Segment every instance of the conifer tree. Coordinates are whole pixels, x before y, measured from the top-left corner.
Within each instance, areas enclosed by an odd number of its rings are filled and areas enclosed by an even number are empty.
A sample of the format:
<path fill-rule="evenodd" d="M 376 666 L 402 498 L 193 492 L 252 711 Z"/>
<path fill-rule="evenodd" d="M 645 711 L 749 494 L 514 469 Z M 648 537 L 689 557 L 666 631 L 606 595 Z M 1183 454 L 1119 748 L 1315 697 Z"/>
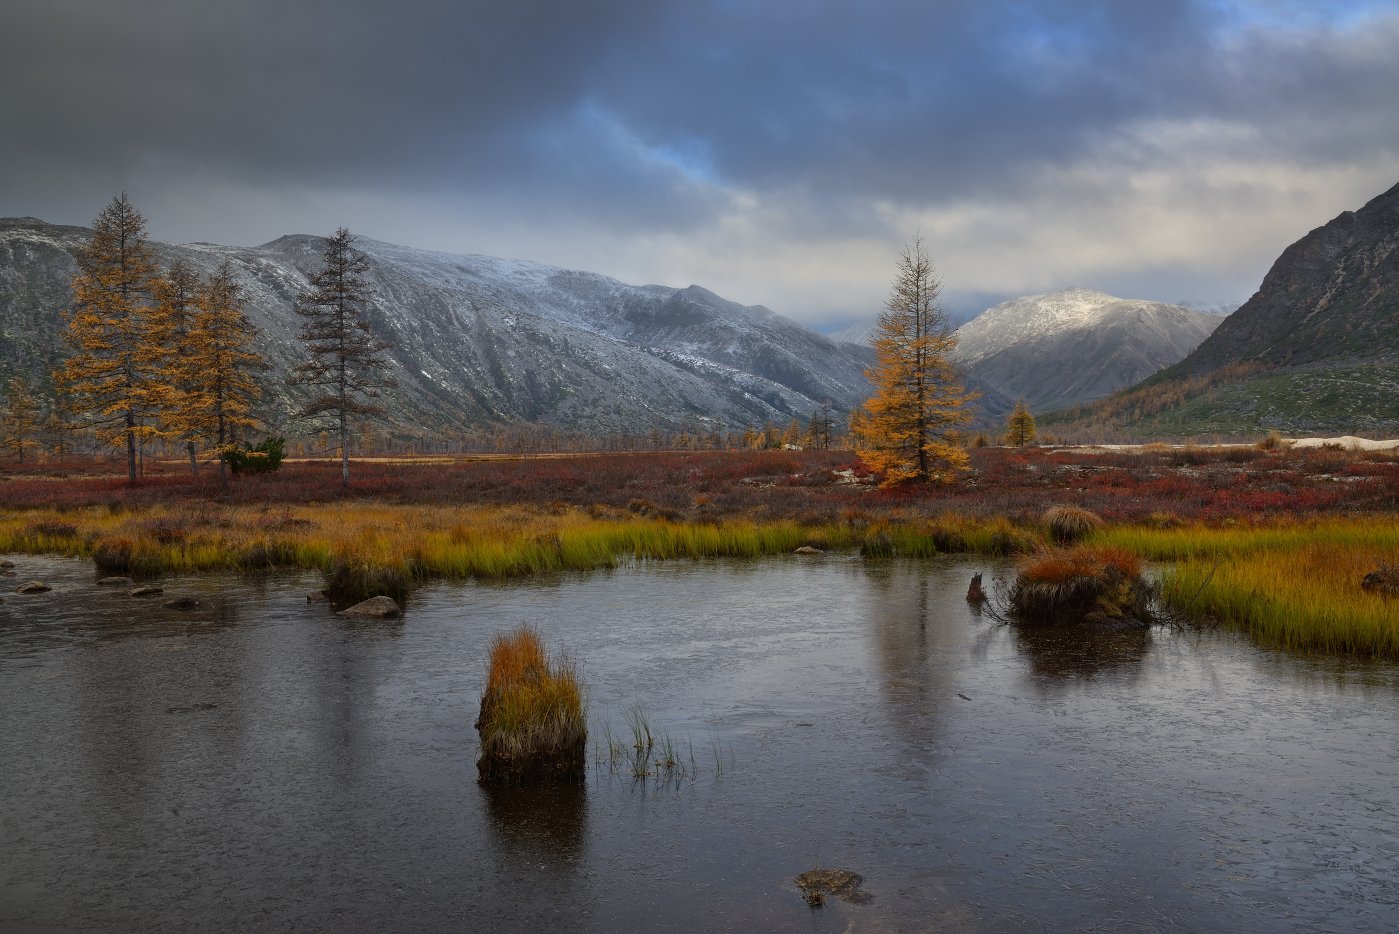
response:
<path fill-rule="evenodd" d="M 198 274 L 181 260 L 176 260 L 163 276 L 157 277 L 153 282 L 154 305 L 150 330 L 152 340 L 161 350 L 157 383 L 164 433 L 185 442 L 192 474 L 198 474 L 197 450 L 202 400 L 198 396 L 195 385 L 202 363 L 197 357 L 190 337 L 196 310 L 196 295 L 200 286 Z"/>
<path fill-rule="evenodd" d="M 241 290 L 230 264 L 226 261 L 195 293 L 196 310 L 190 322 L 188 336 L 190 369 L 180 377 L 190 391 L 191 404 L 180 427 L 185 436 L 207 439 L 219 453 L 219 480 L 226 483 L 225 460 L 222 455 L 237 439 L 239 434 L 257 425 L 251 411 L 262 390 L 254 375 L 267 366 L 252 347 L 257 331 L 243 310 Z"/>
<path fill-rule="evenodd" d="M 75 253 L 79 271 L 73 280 L 74 305 L 67 317 L 66 339 L 72 352 L 54 378 L 60 391 L 68 394 L 73 411 L 79 414 L 79 427 L 93 427 L 103 443 L 126 446 L 129 481 L 137 480 L 137 440 L 157 432 L 149 417 L 155 398 L 155 377 L 161 352 L 151 338 L 151 287 L 156 265 L 146 239 L 145 221 L 124 193 L 109 204 L 94 221 L 92 240 Z"/>
<path fill-rule="evenodd" d="M 365 277 L 370 265 L 366 256 L 354 248 L 354 237 L 342 226 L 327 240 L 321 269 L 311 278 L 312 290 L 299 298 L 296 311 L 304 318 L 301 338 L 306 344 L 311 358 L 294 368 L 293 382 L 311 387 L 315 395 L 297 412 L 300 417 L 331 422 L 338 431 L 341 454 L 342 487 L 349 487 L 349 453 L 351 424 L 357 416 L 379 415 L 382 410 L 372 403 L 390 383 L 382 353 L 389 346 L 372 333 L 362 314 L 369 297 L 369 287 Z"/>
<path fill-rule="evenodd" d="M 1012 446 L 1022 446 L 1032 443 L 1036 436 L 1036 422 L 1023 397 L 1018 399 L 1013 410 L 1008 419 L 1006 434 L 1007 443 Z"/>
<path fill-rule="evenodd" d="M 4 409 L 0 416 L 0 448 L 14 454 L 20 463 L 24 461 L 26 451 L 38 446 L 37 436 L 39 425 L 38 407 L 24 378 L 17 376 L 10 380 L 6 396 Z"/>
<path fill-rule="evenodd" d="M 883 474 L 885 485 L 906 481 L 950 481 L 969 464 L 968 454 L 956 441 L 956 431 L 970 420 L 969 403 L 976 397 L 964 390 L 950 357 L 957 342 L 937 301 L 941 288 L 920 236 L 907 246 L 900 259 L 898 273 L 872 339 L 877 364 L 865 374 L 875 386 L 876 394 L 851 416 L 851 429 L 856 439 L 856 451 L 869 467 Z"/>
<path fill-rule="evenodd" d="M 807 444 L 814 449 L 828 450 L 831 446 L 833 425 L 832 404 L 830 399 L 825 399 L 813 413 L 809 422 L 806 438 Z"/>

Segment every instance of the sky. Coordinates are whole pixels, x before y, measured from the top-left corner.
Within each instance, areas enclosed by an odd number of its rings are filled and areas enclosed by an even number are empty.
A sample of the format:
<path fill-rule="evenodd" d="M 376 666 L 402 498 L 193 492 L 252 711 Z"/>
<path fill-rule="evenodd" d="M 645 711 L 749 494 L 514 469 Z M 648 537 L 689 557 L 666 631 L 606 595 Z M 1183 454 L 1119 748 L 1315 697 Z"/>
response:
<path fill-rule="evenodd" d="M 1324 0 L 574 0 L 6 0 L 0 8 L 0 214 L 86 225 L 115 194 L 126 190 L 159 240 L 255 245 L 288 233 L 327 233 L 341 225 L 368 237 L 432 249 L 509 256 L 605 273 L 631 283 L 700 284 L 732 300 L 761 305 L 824 331 L 874 316 L 885 298 L 905 241 L 920 233 L 939 269 L 948 312 L 962 318 L 1009 297 L 1079 285 L 1126 297 L 1215 304 L 1243 302 L 1289 242 L 1399 183 L 1399 1 Z"/>

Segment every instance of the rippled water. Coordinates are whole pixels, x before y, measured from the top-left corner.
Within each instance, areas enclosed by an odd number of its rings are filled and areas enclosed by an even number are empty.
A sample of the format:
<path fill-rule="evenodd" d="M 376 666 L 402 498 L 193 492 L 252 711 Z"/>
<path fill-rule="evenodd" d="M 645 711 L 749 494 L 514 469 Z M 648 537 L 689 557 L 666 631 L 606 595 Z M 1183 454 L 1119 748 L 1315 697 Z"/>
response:
<path fill-rule="evenodd" d="M 300 576 L 167 578 L 166 595 L 196 595 L 207 607 L 186 613 L 98 589 L 88 563 L 14 556 L 20 577 L 54 583 L 54 594 L 4 597 L 0 622 L 0 930 L 687 930 L 1039 930 L 1354 931 L 1399 929 L 1399 668 L 1353 662 L 1296 659 L 1227 634 L 1171 631 L 1093 636 L 1018 631 L 978 616 L 962 600 L 971 572 L 1003 570 L 980 561 L 874 564 L 841 558 L 661 564 L 512 585 L 443 585 L 416 594 L 403 623 L 350 623 L 303 599 L 316 579 Z M 580 790 L 490 794 L 476 785 L 474 720 L 490 636 L 529 621 L 583 664 L 596 736 L 635 705 L 680 742 L 691 776 L 679 782 L 639 784 L 596 765 Z M 865 875 L 869 903 L 808 909 L 790 879 L 815 866 L 847 867 Z"/>

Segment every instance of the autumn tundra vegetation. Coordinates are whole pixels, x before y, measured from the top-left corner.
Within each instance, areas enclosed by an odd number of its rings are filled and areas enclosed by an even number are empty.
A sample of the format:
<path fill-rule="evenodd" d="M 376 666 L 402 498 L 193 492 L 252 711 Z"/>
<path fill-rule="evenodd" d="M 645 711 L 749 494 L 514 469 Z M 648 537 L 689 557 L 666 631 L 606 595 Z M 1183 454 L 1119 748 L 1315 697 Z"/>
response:
<path fill-rule="evenodd" d="M 1087 578 L 1104 585 L 1093 607 L 1116 619 L 1145 616 L 1139 561 L 1163 563 L 1159 604 L 1180 618 L 1217 620 L 1289 647 L 1399 658 L 1399 604 L 1382 588 L 1361 588 L 1361 581 L 1399 556 L 1399 460 L 1394 453 L 1292 448 L 1283 442 L 1217 447 L 1066 448 L 1032 444 L 1033 418 L 1012 416 L 1010 445 L 970 444 L 966 428 L 970 398 L 948 363 L 954 342 L 936 301 L 939 285 L 921 241 L 906 249 L 877 334 L 872 399 L 850 419 L 855 451 L 841 449 L 839 426 L 826 404 L 813 414 L 804 446 L 764 430 L 765 450 L 652 451 L 531 456 L 367 457 L 350 463 L 351 424 L 374 418 L 382 348 L 364 325 L 362 270 L 347 231 L 330 238 L 313 291 L 301 299 L 309 364 L 301 372 L 314 397 L 301 414 L 331 427 L 337 440 L 335 460 L 288 457 L 280 436 L 252 443 L 257 361 L 248 355 L 235 285 L 220 273 L 202 283 L 181 269 L 158 271 L 143 246 L 143 222 L 123 197 L 104 210 L 74 283 L 70 355 L 57 376 L 58 395 L 44 411 L 23 383 L 9 385 L 0 496 L 0 552 L 52 552 L 90 558 L 106 572 L 136 575 L 219 569 L 302 568 L 322 571 L 332 600 L 345 603 L 384 593 L 406 599 L 423 580 L 508 577 L 607 567 L 634 560 L 775 555 L 805 548 L 857 552 L 872 560 L 964 552 L 1023 558 L 1024 609 L 1038 597 L 1077 595 Z M 68 426 L 100 436 L 113 458 L 32 442 L 59 410 Z M 190 470 L 189 453 L 212 450 L 230 475 Z M 217 361 L 204 368 L 176 358 L 201 349 Z M 1115 615 L 1102 605 L 1103 591 L 1119 598 Z"/>

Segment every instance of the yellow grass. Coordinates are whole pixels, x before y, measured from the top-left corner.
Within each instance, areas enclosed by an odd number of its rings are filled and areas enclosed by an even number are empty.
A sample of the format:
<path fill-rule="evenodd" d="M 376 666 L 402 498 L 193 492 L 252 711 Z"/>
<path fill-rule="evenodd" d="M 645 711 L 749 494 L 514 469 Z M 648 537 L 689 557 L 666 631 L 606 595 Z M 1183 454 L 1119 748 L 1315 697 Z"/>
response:
<path fill-rule="evenodd" d="M 532 777 L 582 778 L 586 740 L 586 718 L 576 668 L 566 659 L 550 659 L 537 632 L 525 626 L 510 634 L 498 636 L 492 644 L 488 677 L 477 727 L 480 732 L 482 753 L 478 766 L 482 780 L 514 781 Z"/>
<path fill-rule="evenodd" d="M 1164 574 L 1163 598 L 1168 606 L 1186 615 L 1205 615 L 1248 632 L 1264 641 L 1299 650 L 1348 653 L 1399 660 L 1399 599 L 1361 590 L 1364 575 L 1399 558 L 1399 520 L 1388 518 L 1340 519 L 1251 527 L 1154 529 L 1127 527 L 1106 530 L 1095 540 L 1124 546 L 1153 559 L 1178 562 Z"/>

